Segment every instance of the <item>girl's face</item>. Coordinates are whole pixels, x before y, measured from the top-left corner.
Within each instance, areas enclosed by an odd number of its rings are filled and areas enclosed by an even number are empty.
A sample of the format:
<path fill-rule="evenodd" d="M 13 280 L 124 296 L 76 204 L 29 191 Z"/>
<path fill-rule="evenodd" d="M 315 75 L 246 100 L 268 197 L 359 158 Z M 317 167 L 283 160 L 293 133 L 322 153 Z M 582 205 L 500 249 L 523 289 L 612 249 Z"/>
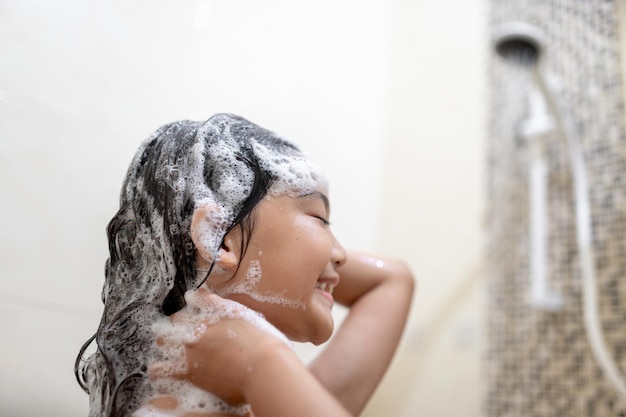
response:
<path fill-rule="evenodd" d="M 339 276 L 335 269 L 346 261 L 346 252 L 335 238 L 329 227 L 329 205 L 325 190 L 320 188 L 294 197 L 287 195 L 265 197 L 254 211 L 254 227 L 247 249 L 233 277 L 221 283 L 212 284 L 213 290 L 218 294 L 239 302 L 265 315 L 266 319 L 294 341 L 308 341 L 318 344 L 327 340 L 333 332 L 333 318 L 330 312 L 333 304 L 332 290 L 339 282 Z"/>

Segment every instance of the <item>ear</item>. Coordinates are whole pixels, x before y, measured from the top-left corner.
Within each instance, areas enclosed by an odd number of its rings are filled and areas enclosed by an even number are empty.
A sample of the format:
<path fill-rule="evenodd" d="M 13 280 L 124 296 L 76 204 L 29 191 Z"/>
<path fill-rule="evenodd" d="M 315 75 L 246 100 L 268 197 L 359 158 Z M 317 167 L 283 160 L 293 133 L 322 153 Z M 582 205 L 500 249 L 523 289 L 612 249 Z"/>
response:
<path fill-rule="evenodd" d="M 241 240 L 240 242 L 241 235 L 240 228 L 234 228 L 226 234 L 220 247 L 216 261 L 216 264 L 228 270 L 237 266 L 240 262 L 241 248 Z"/>
<path fill-rule="evenodd" d="M 217 223 L 216 219 L 222 218 L 221 213 L 222 209 L 217 205 L 210 203 L 205 203 L 196 208 L 192 216 L 190 231 L 191 238 L 197 251 L 198 257 L 198 267 L 201 269 L 208 269 L 215 260 L 216 266 L 220 266 L 226 270 L 230 269 L 238 265 L 240 250 L 237 236 L 240 232 L 236 227 L 228 233 L 224 238 L 217 253 L 217 258 L 214 260 L 215 251 L 220 243 L 219 241 L 221 234 L 222 225 Z"/>

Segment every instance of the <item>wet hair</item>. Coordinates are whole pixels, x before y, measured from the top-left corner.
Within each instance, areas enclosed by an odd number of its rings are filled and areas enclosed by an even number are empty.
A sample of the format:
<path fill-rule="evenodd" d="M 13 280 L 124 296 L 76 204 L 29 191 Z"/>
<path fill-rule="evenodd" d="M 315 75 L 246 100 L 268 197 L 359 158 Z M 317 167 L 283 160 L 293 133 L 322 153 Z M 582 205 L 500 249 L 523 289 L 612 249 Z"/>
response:
<path fill-rule="evenodd" d="M 254 226 L 254 208 L 272 189 L 281 194 L 296 188 L 310 187 L 323 181 L 315 167 L 305 158 L 296 146 L 273 133 L 235 115 L 218 114 L 204 122 L 179 121 L 162 126 L 142 143 L 130 165 L 121 192 L 119 210 L 108 225 L 109 257 L 105 266 L 105 281 L 102 293 L 104 309 L 96 334 L 83 345 L 76 360 L 75 373 L 79 384 L 90 396 L 90 416 L 127 417 L 145 400 L 149 387 L 147 363 L 159 355 L 155 345 L 155 336 L 150 324 L 180 310 L 185 304 L 185 292 L 199 288 L 208 275 L 199 277 L 196 267 L 196 249 L 190 235 L 191 217 L 200 204 L 209 203 L 217 208 L 206 243 L 216 256 L 226 234 L 235 227 L 240 227 L 244 251 Z M 95 339 L 96 351 L 85 360 L 82 355 Z"/>

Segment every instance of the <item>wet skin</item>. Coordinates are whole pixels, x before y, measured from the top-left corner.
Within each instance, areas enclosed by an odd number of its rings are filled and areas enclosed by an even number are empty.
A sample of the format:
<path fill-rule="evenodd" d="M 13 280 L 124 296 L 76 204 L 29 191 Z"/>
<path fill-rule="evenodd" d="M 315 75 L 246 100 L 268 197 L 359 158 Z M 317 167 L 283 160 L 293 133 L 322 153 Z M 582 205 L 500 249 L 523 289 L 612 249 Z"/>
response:
<path fill-rule="evenodd" d="M 265 318 L 292 340 L 318 344 L 328 340 L 333 330 L 333 319 L 331 311 L 334 302 L 331 291 L 339 284 L 339 276 L 336 269 L 346 262 L 346 252 L 333 235 L 329 222 L 330 210 L 325 191 L 321 189 L 299 194 L 296 198 L 288 195 L 265 197 L 254 211 L 254 228 L 246 252 L 241 255 L 239 229 L 235 228 L 225 237 L 218 261 L 227 260 L 230 255 L 235 257 L 231 267 L 225 261 L 208 280 L 208 285 L 219 294 L 249 278 L 247 274 L 260 265 L 261 280 L 253 292 L 266 297 L 272 295 L 274 302 L 259 301 L 259 297 L 247 293 L 230 294 L 225 297 L 239 302 L 263 314 Z M 287 302 L 280 303 L 280 298 Z"/>

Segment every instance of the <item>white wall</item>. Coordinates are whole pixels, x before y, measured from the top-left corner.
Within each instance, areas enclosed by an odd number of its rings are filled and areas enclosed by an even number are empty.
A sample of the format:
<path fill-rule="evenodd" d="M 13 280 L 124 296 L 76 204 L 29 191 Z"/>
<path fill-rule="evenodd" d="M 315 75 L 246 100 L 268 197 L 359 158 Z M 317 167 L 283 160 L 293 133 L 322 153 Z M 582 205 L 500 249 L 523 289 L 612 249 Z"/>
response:
<path fill-rule="evenodd" d="M 72 367 L 79 346 L 95 331 L 101 307 L 99 296 L 107 254 L 104 227 L 114 213 L 123 174 L 139 142 L 160 124 L 181 118 L 204 119 L 217 112 L 234 112 L 292 139 L 323 166 L 330 178 L 335 232 L 346 246 L 397 253 L 410 261 L 420 279 L 420 289 L 407 336 L 397 361 L 366 415 L 401 415 L 377 410 L 395 410 L 409 417 L 437 406 L 416 379 L 433 374 L 445 381 L 455 370 L 437 365 L 443 359 L 428 360 L 433 372 L 415 365 L 416 357 L 428 359 L 419 336 L 436 327 L 444 336 L 457 305 L 476 319 L 461 323 L 461 335 L 473 337 L 481 305 L 465 294 L 476 294 L 466 279 L 471 265 L 479 263 L 482 168 L 481 28 L 486 20 L 482 0 L 438 2 L 327 0 L 315 2 L 232 0 L 163 1 L 24 0 L 0 3 L 0 172 L 3 194 L 0 214 L 4 220 L 0 256 L 0 416 L 85 416 L 88 400 L 73 380 Z M 460 366 L 476 366 L 475 356 L 467 355 Z M 471 389 L 465 401 L 473 407 L 476 396 Z M 452 307 L 451 294 L 462 294 Z M 469 352 L 480 345 L 478 335 Z M 432 337 L 430 344 L 446 342 Z"/>
<path fill-rule="evenodd" d="M 484 306 L 483 226 L 485 191 L 483 186 L 487 160 L 484 138 L 487 125 L 486 96 L 488 46 L 488 12 L 485 1 L 450 0 L 437 2 L 399 0 L 395 3 L 391 52 L 390 86 L 388 98 L 380 230 L 378 242 L 380 249 L 408 259 L 418 277 L 419 287 L 405 339 L 385 382 L 370 405 L 367 416 L 428 417 L 481 416 L 482 389 L 481 363 L 484 347 Z"/>

